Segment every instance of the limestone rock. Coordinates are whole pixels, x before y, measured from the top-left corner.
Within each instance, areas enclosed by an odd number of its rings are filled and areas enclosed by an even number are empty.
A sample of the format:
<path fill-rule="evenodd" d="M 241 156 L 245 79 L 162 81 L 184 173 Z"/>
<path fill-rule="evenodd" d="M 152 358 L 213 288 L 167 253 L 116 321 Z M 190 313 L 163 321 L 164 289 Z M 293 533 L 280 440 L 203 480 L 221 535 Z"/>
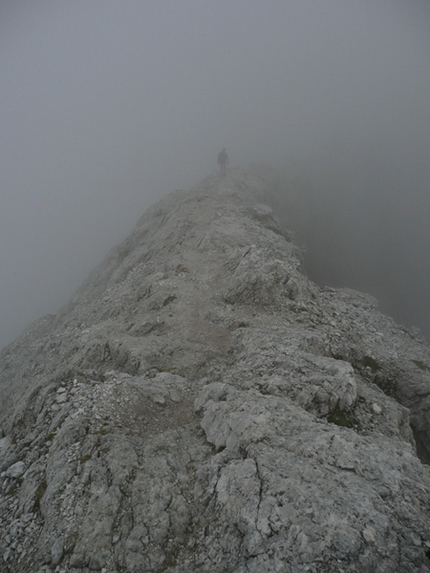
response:
<path fill-rule="evenodd" d="M 356 572 L 430 572 L 430 347 L 414 332 L 407 331 L 379 312 L 374 297 L 348 289 L 320 288 L 301 272 L 302 253 L 276 219 L 270 206 L 277 203 L 276 190 L 248 171 L 234 170 L 226 178 L 209 177 L 191 191 L 171 193 L 145 213 L 130 236 L 97 268 L 65 308 L 34 323 L 23 336 L 0 353 L 0 548 L 4 573 L 39 572 L 167 573 Z"/>
<path fill-rule="evenodd" d="M 19 461 L 8 467 L 8 468 L 5 472 L 6 477 L 17 478 L 19 478 L 24 474 L 25 470 L 25 466 L 24 462 L 20 461 Z"/>

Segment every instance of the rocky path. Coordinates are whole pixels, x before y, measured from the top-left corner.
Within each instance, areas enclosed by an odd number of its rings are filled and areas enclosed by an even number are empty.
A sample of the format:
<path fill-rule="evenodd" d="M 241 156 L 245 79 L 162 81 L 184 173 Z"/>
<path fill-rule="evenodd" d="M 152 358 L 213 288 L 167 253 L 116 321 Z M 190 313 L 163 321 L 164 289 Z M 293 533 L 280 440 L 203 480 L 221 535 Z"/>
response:
<path fill-rule="evenodd" d="M 355 572 L 430 572 L 429 443 L 430 349 L 417 334 L 408 332 L 377 311 L 374 298 L 346 289 L 320 289 L 300 272 L 301 252 L 277 223 L 270 208 L 271 187 L 248 172 L 237 171 L 225 178 L 211 177 L 189 192 L 174 192 L 149 210 L 125 242 L 115 249 L 62 311 L 39 321 L 0 355 L 1 426 L 0 453 L 0 525 L 1 571 L 8 573 L 164 572 L 168 573 Z"/>

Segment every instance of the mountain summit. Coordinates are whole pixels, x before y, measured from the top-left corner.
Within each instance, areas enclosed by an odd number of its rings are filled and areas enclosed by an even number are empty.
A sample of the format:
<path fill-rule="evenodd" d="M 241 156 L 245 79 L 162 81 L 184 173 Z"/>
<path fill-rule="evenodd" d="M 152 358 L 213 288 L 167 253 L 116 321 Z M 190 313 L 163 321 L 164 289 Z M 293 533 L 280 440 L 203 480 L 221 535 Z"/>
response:
<path fill-rule="evenodd" d="M 273 215 L 271 206 L 278 204 L 275 188 L 249 171 L 233 170 L 225 177 L 210 176 L 191 191 L 174 191 L 145 213 L 130 236 L 109 255 L 64 309 L 35 323 L 25 334 L 0 354 L 0 464 L 2 491 L 0 511 L 1 572 L 183 573 L 430 572 L 430 347 L 416 334 L 396 325 L 392 319 L 378 312 L 373 297 L 348 289 L 319 288 L 301 273 L 301 251 Z"/>

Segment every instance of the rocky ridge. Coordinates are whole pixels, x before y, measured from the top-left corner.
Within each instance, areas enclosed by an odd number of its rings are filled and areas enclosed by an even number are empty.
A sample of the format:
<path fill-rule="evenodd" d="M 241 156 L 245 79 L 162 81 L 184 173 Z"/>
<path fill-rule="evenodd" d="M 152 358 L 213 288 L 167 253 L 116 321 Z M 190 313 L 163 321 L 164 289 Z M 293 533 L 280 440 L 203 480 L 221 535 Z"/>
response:
<path fill-rule="evenodd" d="M 175 191 L 147 211 L 131 234 L 90 277 L 70 303 L 56 315 L 41 319 L 0 355 L 0 475 L 2 490 L 0 501 L 0 571 L 47 573 L 100 571 L 104 573 L 153 572 L 179 573 L 342 572 L 430 572 L 430 417 L 430 349 L 417 332 L 410 332 L 377 311 L 373 297 L 347 289 L 319 288 L 300 272 L 302 253 L 276 221 L 268 204 L 277 202 L 270 184 L 248 171 L 234 170 L 226 178 L 209 177 L 191 191 Z"/>

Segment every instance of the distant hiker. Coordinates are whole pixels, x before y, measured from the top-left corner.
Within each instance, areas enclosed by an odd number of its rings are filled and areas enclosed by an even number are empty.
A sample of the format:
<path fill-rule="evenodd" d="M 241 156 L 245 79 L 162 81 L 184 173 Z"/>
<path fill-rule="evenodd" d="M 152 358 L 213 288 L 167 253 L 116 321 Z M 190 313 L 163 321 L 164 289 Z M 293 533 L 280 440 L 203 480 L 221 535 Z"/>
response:
<path fill-rule="evenodd" d="M 222 176 L 226 176 L 226 166 L 229 165 L 229 159 L 225 148 L 223 148 L 221 152 L 218 155 L 218 157 L 217 162 L 220 167 L 220 171 Z"/>

